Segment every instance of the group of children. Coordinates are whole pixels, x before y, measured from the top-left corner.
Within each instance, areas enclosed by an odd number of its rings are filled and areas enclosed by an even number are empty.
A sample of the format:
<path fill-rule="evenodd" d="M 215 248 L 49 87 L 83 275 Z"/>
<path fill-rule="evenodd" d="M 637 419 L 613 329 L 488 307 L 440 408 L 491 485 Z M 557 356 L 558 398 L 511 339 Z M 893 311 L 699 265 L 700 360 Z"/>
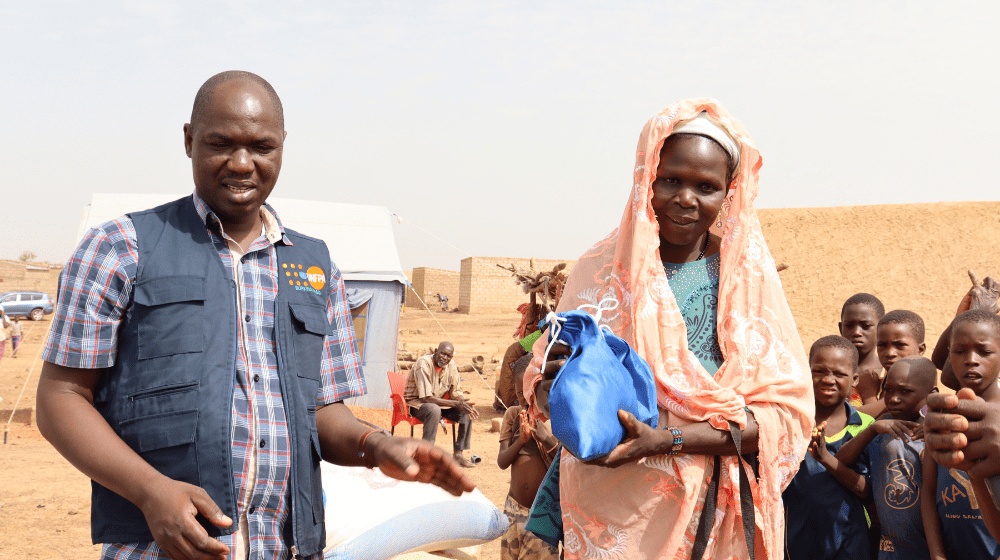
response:
<path fill-rule="evenodd" d="M 822 337 L 813 343 L 809 353 L 816 412 L 812 442 L 798 472 L 783 495 L 786 517 L 786 558 L 791 560 L 860 559 L 1000 559 L 1000 545 L 987 528 L 997 511 L 992 503 L 980 510 L 980 501 L 991 496 L 977 496 L 972 489 L 974 483 L 965 472 L 938 466 L 924 449 L 922 424 L 927 396 L 937 390 L 938 370 L 925 356 L 924 321 L 913 311 L 898 310 L 885 313 L 882 303 L 870 294 L 858 294 L 845 301 L 839 325 L 841 334 Z M 948 362 L 958 384 L 988 402 L 1000 402 L 1000 318 L 993 311 L 971 310 L 958 315 L 947 332 Z"/>
<path fill-rule="evenodd" d="M 973 482 L 965 472 L 938 466 L 924 448 L 922 423 L 928 394 L 937 391 L 938 369 L 925 354 L 925 324 L 918 314 L 905 310 L 886 311 L 877 297 L 862 293 L 850 297 L 841 308 L 840 335 L 825 336 L 814 342 L 809 353 L 816 410 L 813 440 L 798 472 L 783 495 L 786 518 L 786 558 L 790 560 L 1000 559 L 1000 545 L 987 528 L 987 522 L 1000 526 L 995 507 L 980 508 L 980 499 L 992 499 L 973 492 Z M 498 466 L 512 469 L 510 491 L 504 508 L 512 524 L 501 543 L 501 559 L 558 559 L 558 550 L 524 529 L 529 510 L 558 444 L 545 424 L 528 419 L 519 405 L 507 409 L 501 429 Z M 988 402 L 1000 402 L 1000 318 L 994 311 L 976 310 L 959 313 L 937 347 L 947 347 L 948 377 Z M 523 402 L 522 376 L 531 354 L 512 365 L 518 402 Z"/>

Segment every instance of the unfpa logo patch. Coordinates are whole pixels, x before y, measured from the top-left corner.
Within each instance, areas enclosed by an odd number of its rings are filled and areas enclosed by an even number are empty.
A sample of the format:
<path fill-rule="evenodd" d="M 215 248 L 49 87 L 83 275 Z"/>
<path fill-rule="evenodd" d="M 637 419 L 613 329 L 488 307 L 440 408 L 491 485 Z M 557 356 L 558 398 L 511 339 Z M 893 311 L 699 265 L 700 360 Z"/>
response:
<path fill-rule="evenodd" d="M 319 266 L 310 266 L 307 268 L 300 264 L 296 264 L 282 263 L 282 269 L 290 285 L 296 286 L 296 289 L 311 289 L 318 292 L 324 288 L 326 283 L 326 274 Z"/>

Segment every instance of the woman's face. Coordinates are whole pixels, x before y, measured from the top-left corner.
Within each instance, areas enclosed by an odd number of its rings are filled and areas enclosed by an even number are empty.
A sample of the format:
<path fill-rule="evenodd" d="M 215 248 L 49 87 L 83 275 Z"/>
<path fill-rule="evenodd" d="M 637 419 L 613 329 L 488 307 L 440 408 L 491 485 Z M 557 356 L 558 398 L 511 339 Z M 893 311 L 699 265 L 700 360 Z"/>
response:
<path fill-rule="evenodd" d="M 667 138 L 660 152 L 660 159 L 652 186 L 652 207 L 655 212 L 659 226 L 661 258 L 670 262 L 685 262 L 696 259 L 704 244 L 704 236 L 720 211 L 728 189 L 728 171 L 730 160 L 724 149 L 708 137 L 690 134 L 677 134 Z M 668 258 L 668 254 L 681 255 L 681 261 Z"/>

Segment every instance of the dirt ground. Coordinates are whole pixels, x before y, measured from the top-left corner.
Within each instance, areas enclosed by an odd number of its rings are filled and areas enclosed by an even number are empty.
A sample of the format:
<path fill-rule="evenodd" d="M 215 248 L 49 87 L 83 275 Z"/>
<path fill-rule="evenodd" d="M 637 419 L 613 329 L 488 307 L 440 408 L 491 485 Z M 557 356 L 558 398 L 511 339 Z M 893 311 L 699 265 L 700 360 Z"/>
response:
<path fill-rule="evenodd" d="M 16 421 L 10 425 L 6 446 L 0 443 L 0 558 L 98 558 L 100 548 L 90 544 L 90 481 L 62 458 L 40 435 L 35 426 Z M 481 414 L 473 427 L 471 454 L 482 456 L 482 464 L 467 471 L 479 488 L 493 503 L 502 508 L 509 484 L 509 472 L 497 468 L 498 434 L 489 432 L 492 419 L 502 417 L 492 407 L 492 388 L 500 362 L 492 363 L 493 358 L 500 360 L 520 319 L 518 314 L 473 316 L 451 313 L 436 314 L 445 332 L 426 311 L 405 310 L 401 321 L 400 344 L 411 350 L 425 349 L 449 338 L 455 341 L 457 364 L 469 364 L 474 356 L 483 355 L 486 362 L 485 380 L 475 372 L 463 373 L 464 384 Z M 25 323 L 25 336 L 16 358 L 10 358 L 10 342 L 0 366 L 0 411 L 7 411 L 0 420 L 5 424 L 20 393 L 19 410 L 31 410 L 34 406 L 36 388 L 41 361 L 34 362 L 50 323 L 48 316 L 43 322 Z M 358 415 L 388 428 L 390 414 L 359 410 Z M 491 560 L 499 559 L 499 540 L 482 546 L 479 558 Z M 436 444 L 450 452 L 451 435 L 439 431 Z M 399 434 L 409 435 L 406 425 L 400 425 Z M 420 437 L 422 428 L 417 426 L 414 436 Z"/>
<path fill-rule="evenodd" d="M 853 293 L 864 291 L 880 297 L 888 309 L 908 308 L 926 319 L 928 354 L 952 316 L 960 298 L 970 286 L 965 270 L 972 268 L 981 276 L 1000 275 L 1000 257 L 993 246 L 1000 235 L 1000 202 L 950 203 L 760 210 L 764 233 L 776 262 L 790 265 L 781 275 L 784 289 L 806 348 L 820 336 L 836 333 L 841 303 Z M 35 427 L 16 420 L 10 426 L 6 444 L 0 446 L 0 558 L 97 558 L 99 548 L 89 544 L 89 481 L 58 455 L 40 436 Z M 440 326 L 427 311 L 405 310 L 400 327 L 401 348 L 423 351 L 448 338 L 455 342 L 458 364 L 467 365 L 475 355 L 486 358 L 485 380 L 474 372 L 462 375 L 482 416 L 474 423 L 471 452 L 482 457 L 482 464 L 468 472 L 483 493 L 501 508 L 509 483 L 509 471 L 500 471 L 496 465 L 498 446 L 497 434 L 489 432 L 491 420 L 501 416 L 491 408 L 491 391 L 503 352 L 513 341 L 512 334 L 520 320 L 518 315 L 470 315 L 450 313 L 435 314 Z M 0 422 L 6 423 L 15 401 L 19 410 L 32 410 L 40 363 L 34 360 L 49 324 L 48 320 L 25 323 L 26 338 L 16 360 L 6 356 L 0 364 Z M 499 540 L 482 546 L 480 559 L 499 559 Z M 389 412 L 357 411 L 368 420 L 387 426 Z M 451 435 L 438 433 L 438 445 L 449 451 Z"/>
<path fill-rule="evenodd" d="M 9 424 L 6 444 L 0 444 L 0 524 L 0 558 L 98 558 L 100 548 L 90 544 L 90 481 L 67 462 L 41 437 L 33 423 L 29 426 L 20 421 Z M 41 360 L 35 361 L 51 321 L 46 317 L 42 322 L 23 322 L 25 335 L 16 358 L 11 358 L 10 340 L 0 367 L 0 422 L 6 424 L 17 399 L 22 394 L 17 410 L 33 410 Z"/>

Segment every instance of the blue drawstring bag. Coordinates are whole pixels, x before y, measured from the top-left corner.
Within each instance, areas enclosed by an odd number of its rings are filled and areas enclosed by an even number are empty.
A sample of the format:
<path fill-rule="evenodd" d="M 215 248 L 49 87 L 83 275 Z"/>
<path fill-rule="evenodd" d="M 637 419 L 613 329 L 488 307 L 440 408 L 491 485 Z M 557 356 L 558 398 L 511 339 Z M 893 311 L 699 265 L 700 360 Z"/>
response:
<path fill-rule="evenodd" d="M 610 453 L 622 440 L 626 433 L 618 417 L 619 408 L 631 413 L 640 421 L 656 429 L 659 414 L 657 405 L 655 381 L 650 366 L 631 349 L 625 341 L 599 326 L 596 319 L 586 312 L 576 310 L 552 315 L 549 349 L 555 341 L 569 346 L 573 351 L 556 376 L 550 389 L 548 402 L 553 434 L 573 455 L 583 460 L 590 460 Z"/>

